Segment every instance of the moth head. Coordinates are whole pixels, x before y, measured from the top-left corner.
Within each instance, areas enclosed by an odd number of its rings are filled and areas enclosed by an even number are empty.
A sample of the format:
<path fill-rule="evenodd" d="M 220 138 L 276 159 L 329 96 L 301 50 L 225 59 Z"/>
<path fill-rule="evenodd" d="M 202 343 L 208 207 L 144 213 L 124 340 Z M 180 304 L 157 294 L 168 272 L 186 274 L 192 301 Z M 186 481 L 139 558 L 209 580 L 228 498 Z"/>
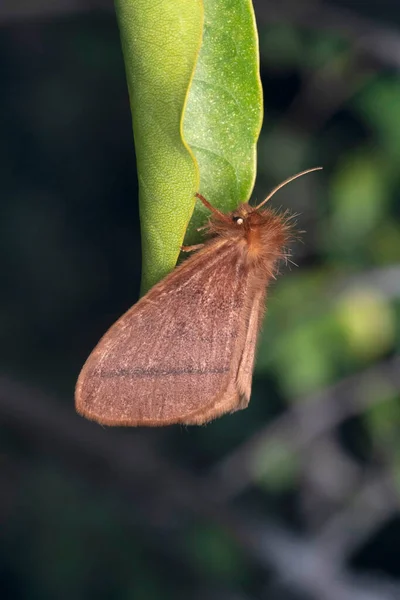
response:
<path fill-rule="evenodd" d="M 237 225 L 239 227 L 244 225 L 250 212 L 252 212 L 252 208 L 246 203 L 240 205 L 239 206 L 236 210 L 231 213 L 231 219 L 232 223 Z"/>

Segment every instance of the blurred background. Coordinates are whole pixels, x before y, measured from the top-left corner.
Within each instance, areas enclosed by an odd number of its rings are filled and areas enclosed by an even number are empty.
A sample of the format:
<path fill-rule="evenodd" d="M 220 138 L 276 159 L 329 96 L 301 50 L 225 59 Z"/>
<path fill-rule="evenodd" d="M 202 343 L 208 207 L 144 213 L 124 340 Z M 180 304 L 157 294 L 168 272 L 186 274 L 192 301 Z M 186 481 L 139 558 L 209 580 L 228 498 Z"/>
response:
<path fill-rule="evenodd" d="M 134 600 L 139 599 L 306 600 L 400 600 L 400 189 L 400 4 L 393 2 L 256 0 L 255 8 L 259 29 L 266 117 L 259 145 L 259 173 L 255 195 L 260 200 L 278 182 L 299 170 L 323 164 L 325 171 L 302 178 L 281 191 L 272 202 L 298 212 L 303 241 L 293 246 L 294 262 L 273 287 L 259 350 L 250 408 L 199 428 L 172 427 L 158 430 L 108 430 L 74 415 L 73 390 L 81 365 L 102 334 L 138 297 L 141 263 L 135 163 L 129 106 L 118 32 L 111 0 L 2 0 L 0 7 L 1 88 L 0 101 L 1 276 L 0 473 L 2 539 L 0 561 L 2 597 L 17 600 Z"/>

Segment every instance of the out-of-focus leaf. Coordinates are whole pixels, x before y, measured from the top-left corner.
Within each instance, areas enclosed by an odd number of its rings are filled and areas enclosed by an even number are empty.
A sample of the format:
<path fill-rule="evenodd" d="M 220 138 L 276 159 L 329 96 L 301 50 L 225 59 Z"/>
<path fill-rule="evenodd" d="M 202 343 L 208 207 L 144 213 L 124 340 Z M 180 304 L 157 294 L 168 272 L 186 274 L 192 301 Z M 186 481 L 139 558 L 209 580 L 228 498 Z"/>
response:
<path fill-rule="evenodd" d="M 386 380 L 382 378 L 378 379 L 370 384 L 368 389 L 363 390 L 367 400 L 372 396 L 374 400 L 373 404 L 367 408 L 363 416 L 364 420 L 368 427 L 375 444 L 378 444 L 380 451 L 383 451 L 390 462 L 389 466 L 392 472 L 393 480 L 398 490 L 400 490 L 400 442 L 398 433 L 400 425 L 400 404 L 397 390 Z"/>
<path fill-rule="evenodd" d="M 314 31 L 312 32 L 307 32 L 307 36 L 305 45 L 305 66 L 310 69 L 320 69 L 317 74 L 322 77 L 327 75 L 326 70 L 328 67 L 331 77 L 334 73 L 341 74 L 347 63 L 350 55 L 350 46 L 348 40 L 335 34 L 324 32 Z"/>
<path fill-rule="evenodd" d="M 243 577 L 245 573 L 245 562 L 241 550 L 232 543 L 232 539 L 225 534 L 221 529 L 205 523 L 201 526 L 189 530 L 187 538 L 187 550 L 193 556 L 193 560 L 197 567 L 201 567 L 207 572 L 219 577 L 229 577 L 229 579 L 237 580 Z"/>
<path fill-rule="evenodd" d="M 354 100 L 354 106 L 356 107 L 372 129 L 376 132 L 381 144 L 385 149 L 386 168 L 396 176 L 398 172 L 398 165 L 400 158 L 400 147 L 399 143 L 400 133 L 399 108 L 400 82 L 398 78 L 390 78 L 376 77 L 367 88 L 363 89 L 361 93 L 357 94 Z"/>
<path fill-rule="evenodd" d="M 329 305 L 326 292 L 331 284 L 332 274 L 327 271 L 316 270 L 306 273 L 297 272 L 279 280 L 268 302 L 268 309 L 261 336 L 257 356 L 256 371 L 260 374 L 270 369 L 278 375 L 281 388 L 292 397 L 311 392 L 332 381 L 334 370 L 333 358 L 340 349 L 340 331 L 335 315 L 326 311 Z M 329 344 L 325 343 L 329 338 Z"/>
<path fill-rule="evenodd" d="M 289 396 L 295 398 L 310 393 L 331 383 L 334 376 L 334 359 L 337 342 L 336 324 L 332 314 L 328 313 L 317 319 L 310 319 L 301 324 L 290 333 L 277 343 L 274 359 L 274 367 L 279 377 L 281 387 Z M 328 338 L 333 346 L 325 344 Z"/>
<path fill-rule="evenodd" d="M 343 343 L 343 335 L 326 292 L 330 284 L 330 274 L 317 271 L 305 275 L 283 279 L 270 301 L 269 308 L 260 341 L 256 367 L 258 373 L 270 369 L 278 375 L 280 386 L 290 397 L 297 397 L 314 391 L 332 382 L 334 378 L 337 356 L 342 353 Z"/>
<path fill-rule="evenodd" d="M 260 51 L 265 58 L 266 64 L 271 64 L 274 68 L 285 67 L 290 67 L 297 66 L 304 54 L 304 41 L 298 29 L 286 23 L 282 24 L 275 24 L 271 27 L 263 28 L 260 33 Z"/>
<path fill-rule="evenodd" d="M 343 329 L 351 354 L 359 358 L 371 360 L 380 356 L 390 349 L 394 341 L 395 335 L 395 325 L 396 321 L 394 312 L 390 303 L 377 289 L 356 289 L 349 291 L 341 297 L 336 306 L 339 322 Z"/>
<path fill-rule="evenodd" d="M 371 397 L 380 399 L 379 403 L 375 400 L 372 405 L 366 408 L 364 415 L 365 422 L 368 424 L 375 440 L 381 439 L 385 444 L 390 440 L 398 437 L 398 431 L 400 424 L 400 403 L 395 389 L 384 379 L 377 379 L 375 383 L 370 384 L 369 389 L 363 390 L 363 392 L 366 397 L 366 402 Z"/>
<path fill-rule="evenodd" d="M 293 486 L 299 471 L 299 464 L 295 453 L 287 446 L 283 443 L 277 442 L 274 439 L 274 444 L 269 444 L 267 440 L 265 445 L 261 445 L 257 453 L 253 458 L 253 462 L 250 466 L 252 471 L 254 480 L 262 487 L 276 491 L 280 491 Z"/>
<path fill-rule="evenodd" d="M 400 263 L 400 224 L 394 221 L 388 220 L 377 229 L 373 233 L 370 237 L 368 247 L 369 253 L 374 264 L 385 265 L 396 263 Z"/>
<path fill-rule="evenodd" d="M 332 248 L 336 254 L 348 256 L 354 252 L 354 248 L 362 242 L 365 236 L 370 233 L 377 224 L 384 213 L 389 190 L 387 180 L 384 175 L 383 166 L 381 160 L 373 154 L 362 152 L 345 157 L 333 178 L 331 190 L 332 215 L 327 237 L 325 231 L 323 243 L 326 248 Z"/>

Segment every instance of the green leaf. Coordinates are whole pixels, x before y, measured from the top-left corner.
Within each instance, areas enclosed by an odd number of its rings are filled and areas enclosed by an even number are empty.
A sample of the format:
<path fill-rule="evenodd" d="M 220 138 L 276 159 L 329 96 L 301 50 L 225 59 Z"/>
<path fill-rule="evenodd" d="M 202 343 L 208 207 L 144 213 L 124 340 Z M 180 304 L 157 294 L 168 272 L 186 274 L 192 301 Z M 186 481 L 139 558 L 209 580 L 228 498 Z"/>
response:
<path fill-rule="evenodd" d="M 256 169 L 256 144 L 262 121 L 262 96 L 259 72 L 257 35 L 251 0 L 204 0 L 204 29 L 203 28 L 203 7 L 200 0 L 164 0 L 154 3 L 143 0 L 116 0 L 132 110 L 138 174 L 143 256 L 142 290 L 146 291 L 174 267 L 195 205 L 194 193 L 199 190 L 212 204 L 227 211 L 249 198 L 253 187 Z M 206 219 L 206 211 L 197 203 L 187 239 L 193 241 L 198 235 L 195 229 Z"/>
<path fill-rule="evenodd" d="M 253 189 L 256 172 L 256 145 L 262 122 L 262 89 L 259 74 L 258 36 L 251 0 L 204 0 L 205 14 L 203 42 L 189 96 L 184 119 L 184 135 L 196 158 L 200 171 L 200 192 L 215 206 L 224 211 L 232 210 L 240 203 L 248 200 Z M 198 201 L 190 226 L 186 240 L 191 242 L 197 239 L 195 228 L 203 223 L 207 212 Z"/>
<path fill-rule="evenodd" d="M 176 263 L 185 232 L 194 207 L 194 194 L 198 187 L 199 177 L 195 162 L 182 137 L 181 130 L 182 114 L 202 39 L 203 21 L 203 8 L 201 0 L 163 0 L 156 2 L 145 0 L 116 0 L 116 9 L 119 24 L 131 105 L 137 163 L 143 259 L 142 290 L 145 291 L 169 272 Z"/>

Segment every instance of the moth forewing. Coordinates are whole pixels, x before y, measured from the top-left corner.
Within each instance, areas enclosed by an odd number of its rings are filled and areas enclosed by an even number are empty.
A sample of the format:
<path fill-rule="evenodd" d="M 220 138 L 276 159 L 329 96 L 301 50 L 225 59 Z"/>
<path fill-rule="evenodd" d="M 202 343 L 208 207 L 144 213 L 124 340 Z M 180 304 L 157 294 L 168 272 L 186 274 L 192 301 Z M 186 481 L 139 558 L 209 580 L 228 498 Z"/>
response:
<path fill-rule="evenodd" d="M 240 362 L 236 380 L 236 386 L 241 398 L 240 408 L 246 408 L 249 402 L 251 394 L 252 377 L 253 373 L 257 343 L 258 336 L 261 326 L 264 313 L 265 299 L 265 287 L 255 291 L 247 326 L 246 338 L 244 343 L 244 347 Z"/>
<path fill-rule="evenodd" d="M 135 305 L 105 334 L 83 367 L 76 389 L 76 406 L 79 413 L 101 423 L 115 425 L 165 425 L 173 423 L 202 423 L 234 408 L 237 393 L 234 384 L 241 354 L 237 347 L 239 339 L 243 345 L 245 337 L 242 332 L 244 325 L 243 310 L 246 305 L 249 273 L 244 267 L 243 254 L 228 240 L 217 238 L 182 264 Z"/>
<path fill-rule="evenodd" d="M 236 328 L 236 343 L 233 350 L 229 373 L 226 387 L 218 397 L 214 398 L 212 403 L 207 408 L 196 413 L 190 416 L 190 421 L 185 421 L 186 424 L 204 424 L 226 413 L 231 413 L 246 408 L 250 399 L 252 368 L 252 362 L 254 362 L 254 358 L 258 326 L 249 334 L 249 326 L 253 328 L 254 319 L 252 319 L 253 306 L 245 302 L 240 313 L 233 317 L 238 317 L 234 327 Z M 252 348 L 247 348 L 246 344 L 253 341 L 253 335 L 255 338 Z M 255 300 L 259 305 L 260 299 L 258 293 Z M 247 368 L 251 368 L 251 372 L 247 374 Z M 245 287 L 246 282 L 242 282 Z M 247 377 L 245 382 L 245 373 Z M 247 292 L 245 297 L 248 298 Z"/>

